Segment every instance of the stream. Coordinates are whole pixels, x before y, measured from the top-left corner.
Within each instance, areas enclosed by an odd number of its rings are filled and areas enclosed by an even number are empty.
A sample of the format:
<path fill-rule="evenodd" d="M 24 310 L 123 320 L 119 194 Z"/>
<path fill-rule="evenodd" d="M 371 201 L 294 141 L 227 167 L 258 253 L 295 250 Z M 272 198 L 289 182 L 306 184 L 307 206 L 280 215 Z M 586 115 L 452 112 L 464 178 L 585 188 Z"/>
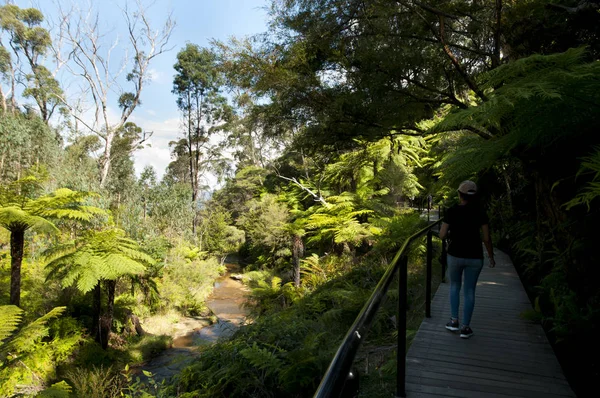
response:
<path fill-rule="evenodd" d="M 192 323 L 196 326 L 186 334 L 175 338 L 172 347 L 146 363 L 141 369 L 152 373 L 155 381 L 160 382 L 171 377 L 179 372 L 193 361 L 198 355 L 196 347 L 216 342 L 220 338 L 226 338 L 231 336 L 244 321 L 248 313 L 242 306 L 245 299 L 246 289 L 240 281 L 232 279 L 231 275 L 239 271 L 238 264 L 226 264 L 227 273 L 215 281 L 213 292 L 206 302 L 208 307 L 219 320 L 211 325 L 209 321 L 201 322 L 199 328 L 197 319 Z"/>

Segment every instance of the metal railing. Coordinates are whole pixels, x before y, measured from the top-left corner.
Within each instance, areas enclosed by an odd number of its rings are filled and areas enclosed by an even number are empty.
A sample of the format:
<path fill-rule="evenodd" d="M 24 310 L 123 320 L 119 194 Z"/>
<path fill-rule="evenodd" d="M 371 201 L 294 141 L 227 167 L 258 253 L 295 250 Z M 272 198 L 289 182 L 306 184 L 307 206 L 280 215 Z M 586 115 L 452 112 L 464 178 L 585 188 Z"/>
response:
<path fill-rule="evenodd" d="M 432 223 L 409 237 L 398 251 L 369 299 L 364 306 L 344 338 L 328 368 L 313 398 L 338 398 L 343 394 L 348 396 L 351 382 L 356 377 L 351 370 L 354 359 L 360 346 L 372 324 L 376 314 L 393 280 L 395 274 L 399 269 L 399 299 L 397 323 L 398 332 L 397 351 L 397 397 L 406 397 L 405 388 L 405 371 L 407 304 L 408 257 L 407 249 L 417 239 L 427 233 L 427 262 L 426 285 L 426 317 L 431 317 L 431 291 L 433 248 L 432 240 L 433 228 L 441 224 L 442 213 L 440 208 L 438 221 Z M 442 253 L 441 257 L 442 269 L 442 282 L 444 281 L 446 262 L 446 245 L 442 240 Z"/>

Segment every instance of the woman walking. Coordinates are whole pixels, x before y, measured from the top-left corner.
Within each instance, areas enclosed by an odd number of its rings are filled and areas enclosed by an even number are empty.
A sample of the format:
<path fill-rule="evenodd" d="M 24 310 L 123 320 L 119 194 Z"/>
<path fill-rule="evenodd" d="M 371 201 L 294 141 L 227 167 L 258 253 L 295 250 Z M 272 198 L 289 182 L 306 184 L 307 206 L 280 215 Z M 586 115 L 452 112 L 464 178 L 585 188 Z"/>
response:
<path fill-rule="evenodd" d="M 448 270 L 450 281 L 450 292 L 451 320 L 446 325 L 447 330 L 460 331 L 460 338 L 469 339 L 473 334 L 470 324 L 475 302 L 475 290 L 478 278 L 483 266 L 483 254 L 480 231 L 483 233 L 483 240 L 489 257 L 490 267 L 495 267 L 495 262 L 489 230 L 489 221 L 485 212 L 474 203 L 477 195 L 477 187 L 475 183 L 467 180 L 460 184 L 458 190 L 460 203 L 448 209 L 440 230 L 440 238 L 449 240 L 448 255 Z M 464 304 L 462 326 L 459 327 L 459 319 L 458 315 L 461 285 L 464 291 Z"/>

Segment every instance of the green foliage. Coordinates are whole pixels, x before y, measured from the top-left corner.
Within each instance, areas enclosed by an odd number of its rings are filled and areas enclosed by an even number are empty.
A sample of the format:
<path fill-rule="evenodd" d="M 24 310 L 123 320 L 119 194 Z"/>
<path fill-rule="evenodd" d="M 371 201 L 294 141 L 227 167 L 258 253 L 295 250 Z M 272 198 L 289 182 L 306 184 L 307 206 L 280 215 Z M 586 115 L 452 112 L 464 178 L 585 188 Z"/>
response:
<path fill-rule="evenodd" d="M 311 255 L 301 260 L 301 265 L 302 285 L 307 288 L 313 290 L 323 284 L 342 275 L 344 270 L 342 267 L 340 270 L 340 265 L 347 264 L 349 262 L 336 261 L 335 257 L 327 256 L 324 260 L 314 253 Z"/>
<path fill-rule="evenodd" d="M 4 184 L 19 179 L 33 166 L 39 164 L 50 166 L 55 166 L 60 155 L 60 149 L 54 132 L 38 118 L 31 118 L 19 113 L 14 114 L 4 113 L 0 119 L 0 156 L 3 160 L 0 164 L 0 183 Z"/>
<path fill-rule="evenodd" d="M 148 361 L 151 359 L 156 357 L 172 345 L 172 338 L 169 336 L 153 336 L 148 335 L 144 336 L 131 338 L 128 342 L 126 354 L 127 358 L 127 363 L 133 365 L 140 364 Z"/>
<path fill-rule="evenodd" d="M 231 224 L 231 216 L 229 211 L 217 204 L 213 202 L 199 213 L 200 221 L 198 228 L 199 233 L 206 249 L 220 256 L 226 256 L 227 254 L 237 252 L 245 241 L 245 233 Z"/>
<path fill-rule="evenodd" d="M 258 199 L 252 199 L 246 203 L 246 209 L 244 213 L 240 215 L 237 221 L 237 225 L 246 232 L 246 244 L 249 248 L 254 258 L 259 258 L 259 253 L 263 255 L 259 262 L 273 266 L 286 257 L 290 257 L 291 253 L 289 248 L 291 241 L 288 231 L 284 228 L 289 221 L 290 214 L 287 207 L 284 203 L 280 203 L 275 195 L 269 194 L 264 194 Z"/>
<path fill-rule="evenodd" d="M 69 385 L 64 381 L 56 383 L 45 389 L 38 394 L 37 397 L 44 398 L 70 398 L 70 394 L 72 393 L 72 389 L 70 385 Z"/>
<path fill-rule="evenodd" d="M 77 240 L 56 246 L 46 251 L 45 255 L 48 271 L 47 279 L 57 279 L 61 281 L 63 287 L 67 287 L 75 283 L 78 289 L 84 293 L 91 290 L 102 280 L 114 280 L 122 276 L 140 274 L 146 269 L 146 264 L 153 264 L 155 260 L 140 250 L 137 242 L 126 238 L 123 230 L 109 229 L 104 231 L 90 232 Z"/>
<path fill-rule="evenodd" d="M 271 312 L 275 309 L 281 309 L 289 306 L 302 297 L 301 291 L 294 286 L 293 282 L 283 283 L 281 278 L 271 275 L 267 273 L 258 278 L 252 278 L 248 284 L 251 289 L 248 299 L 244 306 L 251 308 L 252 312 L 258 315 L 267 312 Z"/>
<path fill-rule="evenodd" d="M 383 218 L 378 220 L 378 224 L 382 230 L 380 238 L 377 241 L 374 248 L 384 253 L 389 253 L 400 248 L 405 240 L 419 229 L 419 227 L 424 226 L 425 221 L 421 219 L 418 213 L 412 211 L 390 218 Z"/>
<path fill-rule="evenodd" d="M 432 128 L 432 132 L 466 130 L 478 132 L 483 138 L 472 134 L 465 135 L 457 144 L 456 150 L 448 153 L 441 166 L 445 180 L 452 182 L 490 168 L 501 160 L 513 155 L 530 162 L 552 162 L 554 156 L 569 157 L 578 152 L 570 143 L 593 142 L 594 127 L 600 123 L 595 107 L 589 105 L 600 102 L 600 86 L 596 77 L 600 74 L 600 67 L 597 62 L 587 63 L 584 58 L 585 52 L 580 48 L 553 55 L 536 55 L 504 65 L 480 77 L 482 89 L 489 91 L 488 100 L 466 109 L 457 109 L 451 112 Z"/>
<path fill-rule="evenodd" d="M 49 194 L 34 198 L 36 187 L 42 183 L 35 175 L 30 175 L 5 186 L 0 186 L 0 225 L 10 231 L 34 229 L 43 232 L 54 232 L 58 230 L 50 220 L 71 220 L 81 222 L 88 222 L 101 215 L 106 215 L 103 210 L 93 206 L 89 206 L 85 204 L 88 199 L 96 195 L 92 193 L 73 191 L 67 188 L 60 188 Z"/>
<path fill-rule="evenodd" d="M 206 299 L 212 291 L 214 281 L 220 274 L 223 270 L 218 260 L 214 258 L 203 260 L 196 257 L 186 259 L 181 253 L 177 255 L 177 248 L 170 257 L 163 270 L 163 274 L 159 279 L 157 283 L 161 297 L 159 304 L 161 309 L 176 308 L 188 315 L 197 315 L 206 311 L 205 304 Z"/>
<path fill-rule="evenodd" d="M 66 378 L 72 386 L 75 395 L 79 397 L 102 398 L 115 398 L 121 396 L 120 392 L 122 385 L 119 373 L 115 371 L 112 367 L 105 368 L 101 366 L 99 367 L 90 369 L 76 368 L 70 370 L 66 372 Z"/>
<path fill-rule="evenodd" d="M 369 209 L 359 208 L 358 204 L 359 200 L 355 194 L 346 192 L 338 196 L 331 196 L 327 198 L 329 206 L 320 206 L 309 209 L 304 225 L 309 234 L 308 242 L 320 243 L 331 242 L 338 244 L 349 244 L 354 246 L 358 246 L 363 242 L 367 242 L 380 233 L 380 229 L 367 222 L 363 222 L 375 212 Z"/>
<path fill-rule="evenodd" d="M 591 204 L 600 194 L 600 150 L 596 149 L 591 155 L 582 159 L 581 167 L 578 173 L 578 176 L 586 176 L 591 174 L 592 176 L 591 180 L 587 183 L 581 192 L 576 195 L 577 196 L 565 204 L 566 209 L 568 210 L 575 206 L 583 204 L 587 206 L 589 212 L 591 209 Z"/>
<path fill-rule="evenodd" d="M 178 237 L 190 235 L 189 227 L 192 223 L 194 213 L 190 204 L 191 190 L 188 184 L 180 183 L 169 184 L 163 183 L 158 185 L 150 191 L 148 197 L 144 198 L 147 202 L 147 210 L 152 223 L 159 232 L 169 238 L 174 239 Z"/>
<path fill-rule="evenodd" d="M 287 396 L 303 396 L 312 394 L 345 332 L 364 303 L 376 281 L 382 275 L 383 269 L 370 263 L 353 268 L 341 278 L 333 279 L 317 288 L 313 294 L 298 298 L 283 309 L 277 305 L 266 311 L 251 325 L 244 327 L 230 340 L 202 349 L 201 359 L 182 371 L 171 391 L 187 392 L 187 396 L 209 397 L 223 395 L 233 397 L 259 396 L 264 397 Z M 281 286 L 281 279 L 271 278 L 269 282 L 257 282 L 263 286 L 263 293 L 272 292 L 271 300 L 279 303 L 285 287 Z"/>
<path fill-rule="evenodd" d="M 17 329 L 18 325 L 21 321 L 23 311 L 19 307 L 12 305 L 7 306 L 2 306 L 2 310 L 0 313 L 0 346 L 3 340 L 12 335 L 12 332 Z"/>
<path fill-rule="evenodd" d="M 80 330 L 69 331 L 62 333 L 51 334 L 48 322 L 58 317 L 65 311 L 65 307 L 57 307 L 45 315 L 24 326 L 16 333 L 12 333 L 6 341 L 0 344 L 0 394 L 4 396 L 11 396 L 15 394 L 31 394 L 42 390 L 45 382 L 55 377 L 57 365 L 66 360 L 71 354 L 81 339 Z M 7 316 L 7 322 L 13 326 L 19 314 L 10 306 L 1 306 L 0 310 L 2 314 L 13 314 Z"/>

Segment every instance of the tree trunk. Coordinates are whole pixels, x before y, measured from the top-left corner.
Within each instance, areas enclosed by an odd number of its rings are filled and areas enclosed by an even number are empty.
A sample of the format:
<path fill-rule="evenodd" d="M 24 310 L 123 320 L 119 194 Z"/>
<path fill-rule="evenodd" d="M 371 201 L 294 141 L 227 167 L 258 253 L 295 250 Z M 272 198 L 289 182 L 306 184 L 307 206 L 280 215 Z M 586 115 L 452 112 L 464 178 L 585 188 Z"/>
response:
<path fill-rule="evenodd" d="M 109 280 L 105 282 L 107 290 L 107 301 L 106 312 L 101 316 L 100 320 L 100 324 L 101 344 L 102 348 L 106 350 L 108 347 L 108 343 L 112 327 L 112 323 L 114 312 L 114 304 L 116 281 L 114 280 Z"/>
<path fill-rule="evenodd" d="M 94 289 L 93 296 L 93 300 L 92 309 L 93 313 L 92 318 L 92 333 L 94 337 L 95 341 L 102 345 L 102 342 L 100 330 L 101 303 L 101 289 L 100 282 L 98 282 Z"/>
<path fill-rule="evenodd" d="M 502 0 L 495 0 L 495 24 L 493 37 L 494 43 L 493 55 L 491 58 L 491 64 L 492 68 L 497 68 L 500 64 L 501 49 L 502 45 L 501 43 L 502 31 L 502 12 L 503 4 Z"/>
<path fill-rule="evenodd" d="M 129 313 L 127 317 L 127 325 L 128 329 L 130 324 L 132 330 L 129 330 L 129 333 L 134 334 L 134 333 L 139 336 L 143 336 L 147 334 L 146 333 L 141 325 L 141 324 L 138 317 L 134 314 L 133 313 Z"/>
<path fill-rule="evenodd" d="M 109 131 L 106 135 L 106 139 L 104 152 L 101 158 L 101 170 L 100 183 L 100 187 L 104 187 L 107 181 L 108 174 L 110 169 L 111 159 L 112 142 L 114 137 L 114 133 Z"/>
<path fill-rule="evenodd" d="M 295 233 L 292 238 L 292 246 L 294 273 L 294 285 L 298 288 L 300 285 L 300 260 L 304 255 L 304 246 L 302 240 L 300 236 Z"/>
<path fill-rule="evenodd" d="M 11 231 L 10 239 L 11 245 L 10 249 L 11 251 L 11 272 L 10 295 L 10 305 L 20 306 L 21 269 L 24 250 L 24 238 L 25 228 L 18 228 Z"/>
<path fill-rule="evenodd" d="M 0 111 L 2 111 L 2 113 L 6 112 L 7 110 L 6 96 L 5 96 L 3 91 L 0 87 Z"/>

